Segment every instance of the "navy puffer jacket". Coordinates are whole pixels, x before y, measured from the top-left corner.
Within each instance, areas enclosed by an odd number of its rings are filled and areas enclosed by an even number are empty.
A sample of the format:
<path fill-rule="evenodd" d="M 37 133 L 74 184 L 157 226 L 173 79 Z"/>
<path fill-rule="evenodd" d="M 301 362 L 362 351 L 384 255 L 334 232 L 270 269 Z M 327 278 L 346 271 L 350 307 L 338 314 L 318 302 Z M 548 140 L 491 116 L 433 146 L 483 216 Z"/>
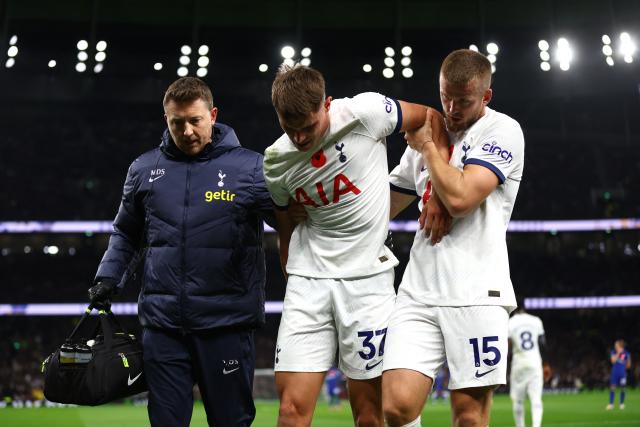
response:
<path fill-rule="evenodd" d="M 141 252 L 143 261 L 142 286 L 137 303 L 142 326 L 178 330 L 187 332 L 231 326 L 256 326 L 264 322 L 265 268 L 263 245 L 263 219 L 272 214 L 272 203 L 262 175 L 262 155 L 241 147 L 233 129 L 217 122 L 214 126 L 213 139 L 197 157 L 188 157 L 177 148 L 166 129 L 160 147 L 143 154 L 130 165 L 125 183 L 121 204 L 113 225 L 114 231 L 95 278 L 108 278 L 124 284 L 123 276 L 135 254 Z"/>

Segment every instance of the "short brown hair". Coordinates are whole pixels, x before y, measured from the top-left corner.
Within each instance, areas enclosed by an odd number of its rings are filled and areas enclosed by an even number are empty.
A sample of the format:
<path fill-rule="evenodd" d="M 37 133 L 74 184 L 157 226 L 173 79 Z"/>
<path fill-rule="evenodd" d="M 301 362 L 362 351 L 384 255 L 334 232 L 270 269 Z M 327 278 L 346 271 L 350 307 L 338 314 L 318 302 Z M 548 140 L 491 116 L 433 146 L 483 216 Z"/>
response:
<path fill-rule="evenodd" d="M 213 109 L 214 107 L 212 92 L 207 84 L 199 78 L 193 77 L 182 77 L 175 81 L 170 85 L 165 93 L 163 101 L 163 106 L 165 106 L 172 100 L 178 103 L 193 102 L 199 99 L 203 100 L 207 105 L 209 109 Z"/>
<path fill-rule="evenodd" d="M 452 52 L 443 61 L 440 72 L 447 82 L 456 85 L 465 85 L 475 78 L 481 83 L 483 91 L 490 88 L 492 75 L 491 68 L 491 64 L 487 57 L 480 53 L 469 49 L 460 49 Z"/>
<path fill-rule="evenodd" d="M 313 68 L 299 65 L 293 67 L 283 64 L 280 68 L 272 85 L 272 103 L 278 114 L 287 119 L 305 117 L 309 114 L 317 112 L 323 104 L 325 99 L 325 80 L 321 73 Z"/>

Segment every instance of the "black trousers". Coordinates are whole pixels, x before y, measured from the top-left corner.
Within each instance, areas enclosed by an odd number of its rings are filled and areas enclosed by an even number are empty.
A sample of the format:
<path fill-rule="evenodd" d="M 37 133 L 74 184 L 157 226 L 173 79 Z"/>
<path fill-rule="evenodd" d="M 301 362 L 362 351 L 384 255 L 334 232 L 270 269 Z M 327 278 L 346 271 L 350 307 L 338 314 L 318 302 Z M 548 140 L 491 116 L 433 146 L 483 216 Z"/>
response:
<path fill-rule="evenodd" d="M 143 333 L 144 365 L 145 374 L 149 389 L 148 412 L 152 427 L 189 427 L 193 409 L 193 385 L 197 383 L 200 389 L 209 425 L 222 427 L 235 426 L 250 426 L 255 417 L 255 406 L 253 400 L 252 391 L 255 362 L 255 352 L 253 330 L 226 329 L 203 333 L 183 334 L 179 332 L 146 328 Z"/>

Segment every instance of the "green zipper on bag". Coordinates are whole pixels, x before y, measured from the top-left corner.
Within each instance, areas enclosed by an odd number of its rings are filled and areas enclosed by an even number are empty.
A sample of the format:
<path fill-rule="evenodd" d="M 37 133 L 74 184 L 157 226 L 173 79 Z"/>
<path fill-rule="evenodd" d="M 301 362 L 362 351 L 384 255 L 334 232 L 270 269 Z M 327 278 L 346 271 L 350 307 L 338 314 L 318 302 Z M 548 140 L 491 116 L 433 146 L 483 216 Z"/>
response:
<path fill-rule="evenodd" d="M 121 357 L 124 367 L 129 368 L 128 360 L 127 359 L 124 353 L 119 353 L 120 358 Z"/>
<path fill-rule="evenodd" d="M 51 356 L 49 356 L 42 362 L 41 367 L 41 373 L 44 373 L 46 368 L 46 364 Z"/>

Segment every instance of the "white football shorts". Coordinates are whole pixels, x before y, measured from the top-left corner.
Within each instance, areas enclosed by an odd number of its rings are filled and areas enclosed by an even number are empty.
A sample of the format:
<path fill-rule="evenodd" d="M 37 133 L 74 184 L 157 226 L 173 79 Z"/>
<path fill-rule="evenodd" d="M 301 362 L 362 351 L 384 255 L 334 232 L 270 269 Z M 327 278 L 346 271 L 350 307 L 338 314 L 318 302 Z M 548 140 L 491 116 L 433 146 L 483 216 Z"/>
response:
<path fill-rule="evenodd" d="M 533 401 L 540 400 L 543 392 L 543 382 L 544 384 L 542 366 L 533 366 L 527 365 L 519 366 L 512 363 L 510 377 L 510 395 L 512 400 L 523 401 L 528 397 Z"/>
<path fill-rule="evenodd" d="M 284 304 L 277 340 L 274 371 L 301 372 L 324 372 L 333 366 L 338 351 L 338 368 L 350 379 L 371 379 L 381 375 L 388 321 L 393 310 L 395 298 L 393 268 L 376 275 L 352 279 L 320 279 L 289 275 Z"/>
<path fill-rule="evenodd" d="M 475 306 L 453 307 L 428 306 L 415 301 L 405 294 L 399 293 L 395 308 L 389 324 L 388 335 L 385 351 L 384 370 L 399 369 L 408 369 L 420 372 L 433 379 L 446 359 L 450 372 L 449 389 L 453 390 L 467 388 L 506 384 L 508 345 L 508 310 L 500 306 Z"/>

